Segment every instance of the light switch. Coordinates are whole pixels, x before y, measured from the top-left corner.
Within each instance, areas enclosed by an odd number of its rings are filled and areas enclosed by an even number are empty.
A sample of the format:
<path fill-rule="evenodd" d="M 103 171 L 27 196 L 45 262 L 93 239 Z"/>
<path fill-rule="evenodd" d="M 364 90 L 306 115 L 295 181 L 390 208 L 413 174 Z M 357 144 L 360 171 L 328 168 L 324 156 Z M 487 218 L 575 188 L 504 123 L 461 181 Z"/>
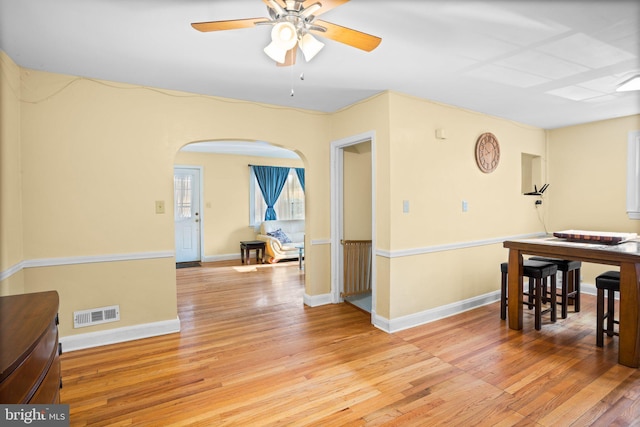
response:
<path fill-rule="evenodd" d="M 162 201 L 156 201 L 155 204 L 155 208 L 156 214 L 164 214 L 165 212 L 165 202 L 161 200 Z"/>

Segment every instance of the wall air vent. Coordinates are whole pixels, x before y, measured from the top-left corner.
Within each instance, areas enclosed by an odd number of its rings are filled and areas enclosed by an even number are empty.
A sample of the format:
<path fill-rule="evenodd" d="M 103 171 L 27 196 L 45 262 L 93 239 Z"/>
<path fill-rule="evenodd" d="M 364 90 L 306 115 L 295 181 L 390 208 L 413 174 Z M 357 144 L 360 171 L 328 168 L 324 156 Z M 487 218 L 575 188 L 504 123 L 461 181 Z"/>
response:
<path fill-rule="evenodd" d="M 119 321 L 120 320 L 119 305 L 105 307 L 92 309 L 79 311 L 74 311 L 74 328 L 86 327 L 104 323 Z"/>

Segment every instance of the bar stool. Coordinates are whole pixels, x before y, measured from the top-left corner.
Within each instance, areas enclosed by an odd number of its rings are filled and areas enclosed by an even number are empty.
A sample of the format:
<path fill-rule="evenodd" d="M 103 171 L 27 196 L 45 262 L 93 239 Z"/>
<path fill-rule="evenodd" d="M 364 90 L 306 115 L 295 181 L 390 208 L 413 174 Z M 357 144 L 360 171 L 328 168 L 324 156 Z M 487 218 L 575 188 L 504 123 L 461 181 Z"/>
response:
<path fill-rule="evenodd" d="M 603 337 L 605 333 L 609 336 L 619 336 L 619 333 L 614 331 L 614 324 L 619 324 L 619 320 L 615 320 L 615 292 L 620 292 L 620 273 L 617 271 L 608 271 L 596 277 L 597 299 L 597 312 L 596 345 L 603 348 Z M 605 312 L 605 292 L 606 290 L 607 307 L 607 311 Z M 605 319 L 607 322 L 606 330 L 604 326 Z"/>
<path fill-rule="evenodd" d="M 560 297 L 561 313 L 561 318 L 566 319 L 568 312 L 569 298 L 573 298 L 574 302 L 574 312 L 580 312 L 580 288 L 581 262 L 579 261 L 540 257 L 531 257 L 530 260 L 542 261 L 556 264 L 558 268 L 562 273 L 561 288 L 561 293 L 557 295 Z M 573 285 L 570 290 L 569 283 L 570 285 L 569 278 L 571 278 L 571 284 Z"/>
<path fill-rule="evenodd" d="M 553 263 L 531 260 L 523 260 L 523 277 L 529 277 L 529 292 L 523 294 L 528 296 L 528 301 L 523 301 L 531 310 L 532 306 L 535 310 L 534 314 L 535 318 L 535 330 L 541 330 L 542 314 L 550 313 L 551 322 L 556 322 L 556 303 L 557 297 L 555 283 L 556 283 L 557 265 Z M 506 310 L 508 302 L 507 287 L 508 262 L 501 263 L 501 319 L 506 319 Z M 551 292 L 550 307 L 542 311 L 542 299 L 543 289 L 546 289 L 547 279 L 551 278 Z"/>

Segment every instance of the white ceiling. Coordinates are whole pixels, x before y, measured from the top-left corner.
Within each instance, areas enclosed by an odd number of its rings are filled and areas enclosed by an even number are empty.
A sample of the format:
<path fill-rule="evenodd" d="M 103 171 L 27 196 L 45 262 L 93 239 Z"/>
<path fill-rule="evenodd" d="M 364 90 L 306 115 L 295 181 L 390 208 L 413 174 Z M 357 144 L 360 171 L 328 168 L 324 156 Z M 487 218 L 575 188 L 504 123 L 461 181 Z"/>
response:
<path fill-rule="evenodd" d="M 268 16 L 262 0 L 0 0 L 0 47 L 21 67 L 53 72 L 320 111 L 331 112 L 388 89 L 544 128 L 553 128 L 640 113 L 640 92 L 615 93 L 616 85 L 640 71 L 640 1 L 561 1 L 353 0 L 324 14 L 322 19 L 382 37 L 382 44 L 370 54 L 324 38 L 325 48 L 308 64 L 300 54 L 295 67 L 278 67 L 261 51 L 269 43 L 269 26 L 202 34 L 191 27 L 191 22 Z"/>

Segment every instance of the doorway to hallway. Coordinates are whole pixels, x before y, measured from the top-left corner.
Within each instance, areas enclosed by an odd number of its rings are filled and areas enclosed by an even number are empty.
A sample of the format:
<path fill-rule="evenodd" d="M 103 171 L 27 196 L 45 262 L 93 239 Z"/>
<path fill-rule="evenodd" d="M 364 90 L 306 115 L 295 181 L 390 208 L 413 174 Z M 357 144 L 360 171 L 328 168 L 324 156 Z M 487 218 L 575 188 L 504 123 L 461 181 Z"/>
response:
<path fill-rule="evenodd" d="M 375 204 L 374 177 L 374 135 L 370 133 L 356 136 L 332 143 L 332 234 L 332 296 L 334 302 L 348 302 L 371 314 L 372 320 L 375 313 L 375 249 L 374 208 Z M 348 242 L 365 242 L 369 241 L 369 250 L 365 258 L 350 262 L 350 256 L 343 243 Z M 362 273 L 368 277 L 363 281 L 371 284 L 364 286 L 359 285 L 353 288 L 351 281 L 362 281 Z M 366 266 L 363 270 L 362 265 Z"/>

